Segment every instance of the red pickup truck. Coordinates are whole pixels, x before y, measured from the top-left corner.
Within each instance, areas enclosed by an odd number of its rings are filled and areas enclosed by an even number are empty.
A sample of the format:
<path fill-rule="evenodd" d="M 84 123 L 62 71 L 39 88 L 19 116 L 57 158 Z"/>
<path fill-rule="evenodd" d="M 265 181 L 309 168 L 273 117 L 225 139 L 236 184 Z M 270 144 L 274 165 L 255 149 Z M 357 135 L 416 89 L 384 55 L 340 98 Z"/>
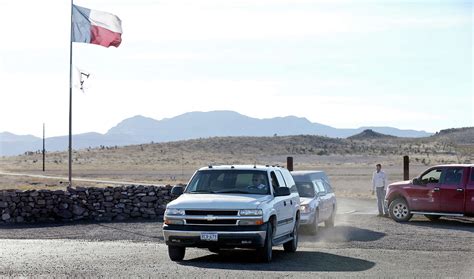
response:
<path fill-rule="evenodd" d="M 409 220 L 413 214 L 420 214 L 424 215 L 431 220 L 436 220 L 443 216 L 474 216 L 474 164 L 451 164 L 431 167 L 416 178 L 412 180 L 393 183 L 388 186 L 387 192 L 385 198 L 385 202 L 389 209 L 390 218 L 398 222 L 404 222 Z"/>

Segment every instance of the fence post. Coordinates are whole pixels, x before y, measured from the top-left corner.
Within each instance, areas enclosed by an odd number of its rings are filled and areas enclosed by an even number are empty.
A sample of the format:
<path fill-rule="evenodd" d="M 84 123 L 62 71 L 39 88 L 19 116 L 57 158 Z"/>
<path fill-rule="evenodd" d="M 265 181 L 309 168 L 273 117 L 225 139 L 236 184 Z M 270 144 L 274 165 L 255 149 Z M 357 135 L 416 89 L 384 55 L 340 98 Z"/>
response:
<path fill-rule="evenodd" d="M 409 156 L 405 155 L 403 158 L 403 178 L 404 180 L 408 180 L 410 179 L 409 176 Z"/>
<path fill-rule="evenodd" d="M 289 171 L 293 171 L 293 157 L 287 157 L 287 168 Z"/>

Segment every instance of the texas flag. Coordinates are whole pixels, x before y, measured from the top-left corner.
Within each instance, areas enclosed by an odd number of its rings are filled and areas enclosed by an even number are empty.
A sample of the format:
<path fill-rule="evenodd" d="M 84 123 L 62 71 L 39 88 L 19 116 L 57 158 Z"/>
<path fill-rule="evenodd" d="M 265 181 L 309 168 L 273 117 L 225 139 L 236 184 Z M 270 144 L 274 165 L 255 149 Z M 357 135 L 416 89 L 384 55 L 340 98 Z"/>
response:
<path fill-rule="evenodd" d="M 78 42 L 96 44 L 106 47 L 113 46 L 118 47 L 121 42 L 121 33 L 122 35 L 121 21 L 118 17 L 112 14 L 105 12 L 93 10 L 78 6 L 73 5 L 72 12 L 72 42 Z"/>

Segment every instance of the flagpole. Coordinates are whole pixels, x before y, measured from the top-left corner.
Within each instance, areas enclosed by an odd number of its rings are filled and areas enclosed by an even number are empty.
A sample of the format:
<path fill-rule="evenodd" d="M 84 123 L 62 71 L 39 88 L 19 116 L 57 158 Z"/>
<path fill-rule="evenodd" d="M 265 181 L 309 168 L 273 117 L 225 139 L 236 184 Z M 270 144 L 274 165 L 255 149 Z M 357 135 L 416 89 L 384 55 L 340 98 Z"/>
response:
<path fill-rule="evenodd" d="M 43 160 L 42 171 L 45 172 L 45 123 L 43 123 L 43 141 L 42 158 Z"/>
<path fill-rule="evenodd" d="M 68 166 L 68 171 L 69 187 L 72 187 L 72 47 L 73 25 L 73 0 L 71 0 L 71 9 L 70 14 L 71 18 L 70 27 L 71 25 L 70 32 L 70 42 L 69 46 L 70 50 L 70 55 L 69 76 L 69 140 L 68 151 L 69 155 Z"/>

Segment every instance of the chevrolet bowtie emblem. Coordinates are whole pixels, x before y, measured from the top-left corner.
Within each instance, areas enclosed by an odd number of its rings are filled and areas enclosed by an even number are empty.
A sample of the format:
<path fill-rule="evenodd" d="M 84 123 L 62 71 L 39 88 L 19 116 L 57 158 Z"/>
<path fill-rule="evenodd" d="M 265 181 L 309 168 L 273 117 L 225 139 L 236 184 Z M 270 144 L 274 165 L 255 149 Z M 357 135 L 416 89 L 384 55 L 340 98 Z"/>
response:
<path fill-rule="evenodd" d="M 206 220 L 209 221 L 213 221 L 217 219 L 215 216 L 211 215 L 207 215 Z"/>

